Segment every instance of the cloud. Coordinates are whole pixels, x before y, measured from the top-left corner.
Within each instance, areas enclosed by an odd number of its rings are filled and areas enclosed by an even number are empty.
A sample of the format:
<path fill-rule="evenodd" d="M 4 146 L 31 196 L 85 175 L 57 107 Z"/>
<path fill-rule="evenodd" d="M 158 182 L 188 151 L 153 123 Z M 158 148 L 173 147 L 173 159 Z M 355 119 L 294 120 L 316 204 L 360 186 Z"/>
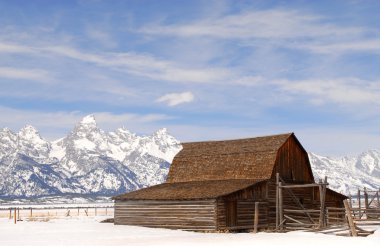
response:
<path fill-rule="evenodd" d="M 11 67 L 0 67 L 0 76 L 1 78 L 12 79 L 17 79 L 30 80 L 43 83 L 46 82 L 51 82 L 52 78 L 49 72 L 45 70 L 39 69 L 22 69 Z"/>
<path fill-rule="evenodd" d="M 380 39 L 356 39 L 358 40 L 342 41 L 334 41 L 326 43 L 322 43 L 318 42 L 318 43 L 313 42 L 309 43 L 302 44 L 292 47 L 299 49 L 304 49 L 310 51 L 314 53 L 325 54 L 332 54 L 334 55 L 343 53 L 362 52 L 371 52 L 380 53 Z"/>
<path fill-rule="evenodd" d="M 98 66 L 104 67 L 115 70 L 122 73 L 127 73 L 138 76 L 156 80 L 160 80 L 179 83 L 216 83 L 222 81 L 232 76 L 231 72 L 225 68 L 215 68 L 211 67 L 205 68 L 200 68 L 182 67 L 168 60 L 160 59 L 148 54 L 141 54 L 133 52 L 113 52 L 102 52 L 92 53 L 86 52 L 66 46 L 56 46 L 34 47 L 25 46 L 6 43 L 0 43 L 0 52 L 13 53 L 23 53 L 44 56 L 51 55 L 64 57 L 80 61 L 94 64 Z"/>
<path fill-rule="evenodd" d="M 139 30 L 140 33 L 159 36 L 174 36 L 184 38 L 206 38 L 228 40 L 240 40 L 240 45 L 245 46 L 256 46 L 269 45 L 274 47 L 272 48 L 283 47 L 294 49 L 300 49 L 315 53 L 329 55 L 333 55 L 350 52 L 380 52 L 380 39 L 369 37 L 374 37 L 378 36 L 378 30 L 361 26 L 350 26 L 334 23 L 332 19 L 327 17 L 301 11 L 285 9 L 271 9 L 269 10 L 256 10 L 244 11 L 240 13 L 214 17 L 183 24 L 165 24 L 155 23 L 142 26 Z"/>
<path fill-rule="evenodd" d="M 293 80 L 278 80 L 273 82 L 273 84 L 278 86 L 279 89 L 293 95 L 303 95 L 309 97 L 309 101 L 313 103 L 320 104 L 330 102 L 346 105 L 354 105 L 369 104 L 380 105 L 380 89 L 379 82 L 375 81 L 367 81 L 354 78 L 338 78 L 336 79 L 325 79 Z"/>
<path fill-rule="evenodd" d="M 152 124 L 162 121 L 172 119 L 172 117 L 164 114 L 147 114 L 125 113 L 120 114 L 109 112 L 92 112 L 86 113 L 78 111 L 64 111 L 48 112 L 33 110 L 28 110 L 18 109 L 0 106 L 0 113 L 3 117 L 0 118 L 0 127 L 8 127 L 16 131 L 25 125 L 30 124 L 44 131 L 42 132 L 47 134 L 47 138 L 52 139 L 64 136 L 74 127 L 76 123 L 80 121 L 83 117 L 89 114 L 93 114 L 95 117 L 97 122 L 102 129 L 109 130 L 113 130 L 124 125 L 133 127 L 139 129 L 144 129 L 153 130 Z"/>
<path fill-rule="evenodd" d="M 185 92 L 181 93 L 173 93 L 167 94 L 161 97 L 156 100 L 158 102 L 165 103 L 169 106 L 175 106 L 180 104 L 192 102 L 194 100 L 194 96 L 192 92 Z"/>
<path fill-rule="evenodd" d="M 139 31 L 146 34 L 178 36 L 183 37 L 207 37 L 227 39 L 250 39 L 254 38 L 273 39 L 290 39 L 312 37 L 350 36 L 360 34 L 366 31 L 362 28 L 337 26 L 332 24 L 327 23 L 323 17 L 311 14 L 303 13 L 294 10 L 280 9 L 273 9 L 269 10 L 253 10 L 231 15 L 224 16 L 216 18 L 209 18 L 188 24 L 180 24 L 164 25 L 154 24 L 143 26 Z"/>

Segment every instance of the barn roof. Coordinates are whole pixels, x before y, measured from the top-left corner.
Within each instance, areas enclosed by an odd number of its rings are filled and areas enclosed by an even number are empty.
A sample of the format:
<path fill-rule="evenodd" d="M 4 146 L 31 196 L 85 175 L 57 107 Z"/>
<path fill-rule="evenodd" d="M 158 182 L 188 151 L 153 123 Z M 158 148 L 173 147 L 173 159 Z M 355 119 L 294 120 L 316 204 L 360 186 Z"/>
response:
<path fill-rule="evenodd" d="M 197 181 L 214 180 L 244 179 L 258 180 L 270 179 L 275 164 L 277 153 L 279 149 L 293 133 L 234 140 L 183 143 L 183 149 L 176 155 L 171 166 L 167 180 L 168 183 Z"/>
<path fill-rule="evenodd" d="M 200 199 L 208 199 L 215 198 L 226 195 L 230 194 L 256 184 L 263 180 L 248 180 L 220 180 L 198 181 L 187 182 L 171 183 L 165 183 L 125 194 L 114 197 L 113 199 L 118 200 L 177 200 Z"/>

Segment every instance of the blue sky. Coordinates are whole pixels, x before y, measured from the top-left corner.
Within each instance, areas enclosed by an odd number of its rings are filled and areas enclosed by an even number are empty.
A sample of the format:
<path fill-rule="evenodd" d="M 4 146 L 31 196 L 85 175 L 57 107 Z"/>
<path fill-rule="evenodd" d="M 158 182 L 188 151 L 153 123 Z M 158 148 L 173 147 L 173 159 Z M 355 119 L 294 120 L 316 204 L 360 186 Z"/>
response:
<path fill-rule="evenodd" d="M 181 141 L 193 141 L 249 137 L 294 131 L 307 150 L 326 155 L 351 154 L 380 146 L 380 1 L 375 1 L 179 1 L 103 1 L 99 0 L 57 1 L 0 1 L 0 127 L 8 127 L 16 131 L 27 123 L 37 127 L 44 138 L 51 139 L 62 137 L 85 115 L 94 114 L 101 128 L 110 131 L 122 125 L 139 134 L 149 134 L 164 126 Z"/>

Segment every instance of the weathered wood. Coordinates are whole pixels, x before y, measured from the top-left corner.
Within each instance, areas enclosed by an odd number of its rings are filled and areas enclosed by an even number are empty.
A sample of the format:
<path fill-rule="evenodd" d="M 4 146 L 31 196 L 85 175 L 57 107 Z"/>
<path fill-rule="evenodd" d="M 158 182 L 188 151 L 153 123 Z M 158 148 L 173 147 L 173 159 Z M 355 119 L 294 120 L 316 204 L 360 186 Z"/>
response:
<path fill-rule="evenodd" d="M 252 232 L 257 233 L 258 228 L 259 214 L 259 202 L 255 202 L 255 209 L 254 224 L 254 231 Z"/>
<path fill-rule="evenodd" d="M 14 224 L 18 223 L 17 222 L 16 209 L 15 207 L 14 209 Z"/>
<path fill-rule="evenodd" d="M 359 188 L 358 191 L 358 202 L 359 214 L 359 218 L 363 217 L 362 216 L 361 211 L 361 192 Z"/>
<path fill-rule="evenodd" d="M 278 231 L 279 227 L 279 199 L 279 173 L 276 173 L 276 228 Z"/>
<path fill-rule="evenodd" d="M 351 234 L 353 237 L 357 237 L 358 236 L 357 232 L 353 219 L 352 215 L 351 210 L 347 201 L 348 200 L 344 200 L 344 205 L 346 212 L 346 216 L 349 226 L 351 233 Z"/>
<path fill-rule="evenodd" d="M 283 212 L 283 203 L 282 186 L 282 182 L 279 182 L 279 190 L 278 188 L 279 196 L 279 219 L 280 223 L 279 228 L 281 231 L 283 228 L 283 223 L 284 219 Z"/>

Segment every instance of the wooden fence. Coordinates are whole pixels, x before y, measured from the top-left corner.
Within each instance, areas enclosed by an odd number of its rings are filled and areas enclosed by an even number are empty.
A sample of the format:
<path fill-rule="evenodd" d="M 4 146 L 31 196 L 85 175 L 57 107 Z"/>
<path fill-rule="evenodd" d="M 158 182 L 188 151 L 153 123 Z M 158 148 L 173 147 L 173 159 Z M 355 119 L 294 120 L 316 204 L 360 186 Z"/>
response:
<path fill-rule="evenodd" d="M 114 213 L 114 206 L 110 204 L 111 205 L 91 206 L 62 206 L 40 207 L 35 206 L 33 207 L 14 207 L 0 208 L 0 218 L 8 218 L 14 221 L 15 224 L 17 221 L 28 220 L 47 220 L 55 218 L 65 217 L 84 216 L 102 216 L 113 217 Z"/>

